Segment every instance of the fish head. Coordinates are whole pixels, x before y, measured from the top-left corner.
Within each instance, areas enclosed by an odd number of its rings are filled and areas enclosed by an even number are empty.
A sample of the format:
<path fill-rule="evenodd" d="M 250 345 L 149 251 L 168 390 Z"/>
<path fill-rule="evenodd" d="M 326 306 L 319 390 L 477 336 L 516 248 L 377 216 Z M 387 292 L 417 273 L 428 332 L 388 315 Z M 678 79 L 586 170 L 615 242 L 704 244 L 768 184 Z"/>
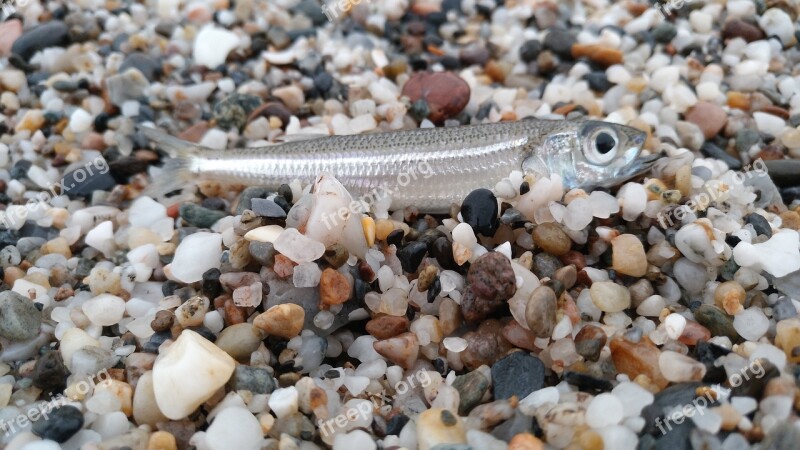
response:
<path fill-rule="evenodd" d="M 578 127 L 576 134 L 575 151 L 571 152 L 571 176 L 573 187 L 611 186 L 634 176 L 648 169 L 660 156 L 640 156 L 646 139 L 646 133 L 635 128 L 607 122 L 590 120 L 581 123 Z"/>
<path fill-rule="evenodd" d="M 565 188 L 575 188 L 610 187 L 649 169 L 661 155 L 649 156 L 642 156 L 641 152 L 646 139 L 646 133 L 634 128 L 613 123 L 593 120 L 553 121 L 549 124 L 546 138 L 539 144 L 530 147 L 522 163 L 522 172 L 539 177 L 548 177 L 558 173 Z"/>

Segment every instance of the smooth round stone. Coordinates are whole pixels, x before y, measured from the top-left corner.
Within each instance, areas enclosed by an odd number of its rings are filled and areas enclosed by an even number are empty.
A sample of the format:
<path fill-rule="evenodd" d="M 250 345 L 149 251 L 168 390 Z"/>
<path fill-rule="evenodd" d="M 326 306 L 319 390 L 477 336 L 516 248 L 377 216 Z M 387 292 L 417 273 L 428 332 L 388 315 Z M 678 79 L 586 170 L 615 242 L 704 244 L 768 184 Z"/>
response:
<path fill-rule="evenodd" d="M 693 262 L 686 258 L 680 258 L 675 263 L 673 267 L 673 272 L 677 282 L 691 294 L 697 294 L 701 292 L 705 286 L 707 278 L 706 269 L 704 265 Z"/>
<path fill-rule="evenodd" d="M 540 286 L 533 291 L 527 303 L 525 314 L 527 324 L 530 330 L 538 337 L 543 338 L 547 338 L 551 336 L 557 320 L 556 314 L 557 310 L 557 300 L 554 292 L 550 287 L 544 286 Z"/>
<path fill-rule="evenodd" d="M 624 417 L 638 417 L 643 409 L 654 402 L 654 395 L 639 385 L 633 382 L 620 382 L 611 392 L 622 402 L 623 408 L 623 413 Z"/>
<path fill-rule="evenodd" d="M 173 420 L 178 420 L 187 416 L 208 399 L 230 379 L 236 364 L 234 359 L 221 349 L 195 332 L 184 329 L 177 340 L 163 351 L 153 368 L 154 391 L 158 406 L 165 416 Z"/>
<path fill-rule="evenodd" d="M 205 66 L 209 68 L 215 68 L 224 63 L 229 53 L 238 46 L 240 41 L 238 36 L 231 31 L 225 29 L 207 25 L 201 29 L 195 38 L 193 50 L 193 57 L 196 64 Z"/>
<path fill-rule="evenodd" d="M 76 407 L 69 405 L 65 405 L 51 411 L 46 418 L 44 416 L 32 424 L 31 430 L 34 434 L 42 438 L 61 443 L 65 442 L 69 439 L 82 428 L 84 421 L 83 413 Z"/>
<path fill-rule="evenodd" d="M 133 397 L 132 402 L 132 415 L 137 424 L 147 424 L 154 427 L 157 423 L 169 420 L 164 415 L 159 408 L 156 400 L 154 391 L 153 370 L 148 370 L 139 377 Z"/>
<path fill-rule="evenodd" d="M 498 204 L 497 199 L 493 193 L 487 189 L 476 189 L 466 196 L 461 206 L 461 214 L 464 222 L 470 225 L 474 231 L 485 236 L 493 236 L 497 228 Z"/>
<path fill-rule="evenodd" d="M 222 236 L 216 233 L 198 232 L 184 238 L 177 247 L 173 260 L 169 266 L 172 276 L 179 281 L 186 283 L 190 283 L 201 281 L 203 274 L 210 269 L 220 267 L 220 259 L 222 255 Z"/>
<path fill-rule="evenodd" d="M 576 352 L 585 358 L 590 361 L 597 361 L 603 348 L 605 345 L 608 337 L 603 329 L 594 325 L 586 325 L 578 332 L 574 339 Z"/>
<path fill-rule="evenodd" d="M 686 327 L 687 322 L 684 316 L 676 313 L 672 313 L 667 316 L 664 320 L 665 329 L 669 338 L 672 339 L 677 339 L 681 336 L 683 332 Z"/>
<path fill-rule="evenodd" d="M 125 313 L 126 303 L 122 298 L 109 294 L 102 294 L 83 303 L 82 310 L 94 325 L 103 326 L 110 326 L 119 323 Z"/>
<path fill-rule="evenodd" d="M 536 246 L 546 252 L 556 256 L 561 256 L 567 253 L 571 249 L 572 242 L 568 235 L 556 224 L 548 222 L 539 225 L 533 230 L 532 235 L 533 240 Z"/>
<path fill-rule="evenodd" d="M 259 422 L 250 411 L 241 407 L 229 407 L 224 409 L 216 416 L 206 432 L 205 439 L 207 445 L 210 450 L 225 450 L 233 448 L 242 449 L 259 448 L 263 438 L 263 433 Z"/>
<path fill-rule="evenodd" d="M 586 424 L 593 428 L 603 428 L 619 424 L 623 420 L 624 412 L 623 404 L 616 395 L 608 393 L 602 393 L 595 397 L 589 404 L 586 410 Z"/>
<path fill-rule="evenodd" d="M 641 277 L 645 275 L 647 271 L 647 260 L 643 245 L 640 240 L 633 235 L 629 234 L 622 234 L 611 240 L 612 252 L 612 267 L 619 273 L 636 277 Z"/>
<path fill-rule="evenodd" d="M 270 396 L 268 403 L 270 409 L 279 419 L 290 416 L 298 411 L 299 405 L 299 397 L 297 388 L 293 386 L 274 390 Z"/>
<path fill-rule="evenodd" d="M 239 323 L 223 329 L 214 343 L 215 346 L 224 351 L 237 360 L 247 360 L 253 352 L 257 350 L 262 340 L 266 337 L 264 332 L 260 329 L 249 323 Z"/>
<path fill-rule="evenodd" d="M 736 314 L 742 311 L 746 296 L 746 293 L 742 286 L 736 281 L 726 281 L 718 285 L 714 293 L 714 300 L 716 305 L 721 308 L 729 314 Z"/>
<path fill-rule="evenodd" d="M 625 287 L 610 281 L 593 282 L 590 288 L 590 293 L 592 301 L 596 307 L 605 312 L 620 312 L 630 307 L 631 303 L 630 293 Z"/>
<path fill-rule="evenodd" d="M 71 369 L 72 364 L 71 363 L 73 355 L 79 350 L 87 346 L 100 347 L 100 342 L 92 337 L 82 329 L 78 328 L 72 328 L 63 333 L 59 348 L 63 360 L 67 367 Z"/>
<path fill-rule="evenodd" d="M 7 290 L 0 293 L 0 336 L 13 341 L 25 341 L 33 338 L 38 335 L 41 324 L 41 318 L 42 314 L 36 307 L 33 301 L 13 291 Z"/>
<path fill-rule="evenodd" d="M 742 311 L 734 316 L 733 326 L 738 333 L 745 339 L 749 341 L 756 341 L 764 335 L 769 330 L 769 320 L 760 308 L 756 307 L 752 307 Z"/>

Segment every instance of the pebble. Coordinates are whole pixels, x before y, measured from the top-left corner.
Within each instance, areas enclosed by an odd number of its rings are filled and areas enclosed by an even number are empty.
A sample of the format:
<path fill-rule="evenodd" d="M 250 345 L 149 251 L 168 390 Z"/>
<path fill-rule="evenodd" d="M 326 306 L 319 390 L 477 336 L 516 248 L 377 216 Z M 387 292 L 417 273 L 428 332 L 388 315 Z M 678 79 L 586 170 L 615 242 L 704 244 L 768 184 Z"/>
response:
<path fill-rule="evenodd" d="M 121 320 L 125 313 L 126 304 L 123 299 L 114 295 L 106 294 L 102 294 L 83 303 L 82 310 L 86 316 L 94 325 L 103 326 L 109 326 L 117 324 Z"/>
<path fill-rule="evenodd" d="M 745 339 L 749 341 L 756 341 L 765 335 L 770 325 L 769 320 L 759 307 L 751 307 L 736 314 L 733 321 L 733 326 L 737 333 Z"/>
<path fill-rule="evenodd" d="M 13 44 L 11 48 L 11 52 L 19 56 L 25 60 L 29 60 L 38 52 L 47 48 L 54 47 L 62 47 L 69 44 L 68 26 L 63 22 L 58 20 L 52 20 L 41 25 L 30 28 L 23 33 Z"/>
<path fill-rule="evenodd" d="M 489 189 L 477 189 L 468 194 L 463 201 L 460 212 L 465 223 L 469 224 L 474 231 L 485 236 L 494 236 L 498 223 L 498 204 L 495 196 Z"/>
<path fill-rule="evenodd" d="M 210 25 L 206 25 L 200 31 L 195 38 L 193 46 L 193 59 L 196 64 L 205 66 L 212 69 L 224 63 L 227 58 L 229 53 L 239 45 L 239 37 L 231 31 Z"/>
<path fill-rule="evenodd" d="M 249 391 L 254 394 L 270 394 L 275 388 L 275 384 L 269 371 L 265 368 L 261 367 L 257 367 L 240 364 L 238 364 L 229 382 L 231 389 L 236 391 L 243 390 Z"/>
<path fill-rule="evenodd" d="M 301 234 L 294 228 L 287 228 L 280 233 L 275 239 L 273 243 L 275 250 L 279 252 L 296 263 L 300 264 L 314 261 L 322 257 L 325 252 L 325 246 L 321 243 L 311 239 Z M 263 240 L 260 242 L 268 242 Z"/>
<path fill-rule="evenodd" d="M 661 388 L 666 387 L 668 381 L 661 373 L 659 367 L 659 362 L 660 350 L 652 344 L 644 341 L 637 343 L 632 343 L 622 339 L 612 339 L 609 344 L 610 349 L 613 362 L 618 371 L 627 375 L 631 379 L 635 379 L 638 375 L 643 375 L 647 376 L 650 382 Z"/>
<path fill-rule="evenodd" d="M 533 240 L 537 247 L 550 254 L 556 256 L 562 256 L 570 250 L 572 242 L 568 235 L 556 224 L 548 222 L 539 225 L 535 227 L 532 233 Z"/>
<path fill-rule="evenodd" d="M 619 424 L 623 420 L 624 410 L 623 405 L 619 398 L 611 393 L 602 393 L 592 399 L 586 409 L 586 424 L 593 428 L 604 428 Z"/>
<path fill-rule="evenodd" d="M 729 314 L 734 315 L 742 311 L 746 297 L 746 293 L 743 287 L 736 281 L 726 281 L 718 285 L 714 292 L 714 301 L 717 306 Z"/>
<path fill-rule="evenodd" d="M 525 316 L 528 327 L 538 338 L 549 338 L 552 334 L 556 324 L 557 300 L 554 292 L 550 287 L 542 286 L 538 286 L 532 293 L 528 300 L 525 310 Z"/>
<path fill-rule="evenodd" d="M 602 328 L 590 324 L 585 326 L 576 334 L 574 339 L 576 352 L 585 358 L 590 361 L 597 361 L 607 340 L 607 336 L 605 332 Z"/>
<path fill-rule="evenodd" d="M 0 293 L 0 336 L 11 341 L 27 341 L 37 336 L 42 322 L 42 314 L 36 307 L 33 301 L 13 291 L 6 290 Z"/>
<path fill-rule="evenodd" d="M 429 110 L 428 119 L 435 123 L 441 123 L 455 116 L 465 108 L 470 98 L 470 87 L 462 78 L 451 72 L 438 72 L 434 73 L 416 72 L 403 86 L 402 95 L 408 97 L 412 104 L 421 100 L 426 102 Z"/>
<path fill-rule="evenodd" d="M 333 269 L 327 268 L 322 273 L 320 279 L 320 298 L 323 305 L 339 305 L 345 302 L 350 298 L 352 291 L 352 286 L 350 280 L 343 274 Z"/>
<path fill-rule="evenodd" d="M 631 306 L 631 299 L 629 291 L 625 287 L 610 281 L 600 281 L 592 283 L 590 289 L 590 293 L 593 304 L 602 311 L 611 313 L 623 311 Z"/>
<path fill-rule="evenodd" d="M 202 232 L 197 232 L 186 237 L 182 240 L 175 251 L 175 255 L 170 265 L 170 270 L 173 277 L 182 282 L 187 283 L 191 283 L 201 281 L 203 273 L 210 269 L 220 267 L 220 259 L 222 255 L 222 236 L 216 233 Z"/>
<path fill-rule="evenodd" d="M 495 400 L 508 399 L 515 395 L 519 399 L 525 398 L 531 393 L 544 387 L 544 365 L 540 359 L 523 351 L 517 351 L 499 360 L 491 366 L 491 375 Z"/>
<path fill-rule="evenodd" d="M 419 353 L 419 341 L 415 333 L 407 332 L 394 337 L 374 342 L 373 346 L 375 351 L 386 358 L 390 361 L 406 369 L 411 368 L 416 361 Z"/>
<path fill-rule="evenodd" d="M 725 336 L 734 341 L 738 341 L 739 337 L 729 316 L 721 309 L 712 305 L 701 305 L 698 309 L 694 311 L 695 320 L 710 331 L 713 336 Z"/>
<path fill-rule="evenodd" d="M 647 260 L 643 245 L 640 240 L 633 235 L 629 234 L 622 234 L 611 240 L 612 250 L 612 265 L 613 269 L 622 274 L 637 277 L 641 277 L 645 275 L 647 271 Z"/>
<path fill-rule="evenodd" d="M 466 444 L 466 434 L 464 425 L 459 417 L 448 410 L 437 408 L 431 408 L 420 413 L 416 421 L 417 444 L 419 450 L 432 450 L 441 444 Z"/>
<path fill-rule="evenodd" d="M 427 252 L 427 246 L 424 242 L 416 241 L 410 243 L 398 250 L 396 254 L 398 259 L 399 259 L 404 272 L 411 273 L 416 273 Z"/>
<path fill-rule="evenodd" d="M 160 410 L 167 417 L 173 420 L 183 419 L 211 397 L 221 387 L 227 383 L 233 373 L 236 364 L 235 360 L 221 349 L 192 330 L 183 330 L 178 339 L 161 353 L 153 368 L 154 393 Z M 185 383 L 186 374 L 192 374 L 192 383 Z"/>
<path fill-rule="evenodd" d="M 303 328 L 305 320 L 305 310 L 299 305 L 289 303 L 272 306 L 253 320 L 254 325 L 269 335 L 274 335 L 287 340 L 299 335 Z"/>
<path fill-rule="evenodd" d="M 262 428 L 259 422 L 250 411 L 241 407 L 230 407 L 222 410 L 213 420 L 211 424 L 206 431 L 205 438 L 205 444 L 212 450 L 223 450 L 231 448 L 239 448 L 243 449 L 260 447 L 263 440 Z"/>
<path fill-rule="evenodd" d="M 499 252 L 490 252 L 481 256 L 471 265 L 466 277 L 467 289 L 461 304 L 464 318 L 469 321 L 479 320 L 485 317 L 514 295 L 516 291 L 516 278 L 510 260 Z"/>
<path fill-rule="evenodd" d="M 489 388 L 490 384 L 489 379 L 478 370 L 474 370 L 463 375 L 457 376 L 451 386 L 458 391 L 459 397 L 458 414 L 465 417 L 475 406 L 479 405 L 481 400 Z"/>
<path fill-rule="evenodd" d="M 701 101 L 692 107 L 685 115 L 686 120 L 695 124 L 699 127 L 706 139 L 710 139 L 717 135 L 726 125 L 728 118 L 727 113 L 719 106 L 715 104 Z"/>
<path fill-rule="evenodd" d="M 369 334 L 380 340 L 391 338 L 408 331 L 410 322 L 408 318 L 404 316 L 395 316 L 383 315 L 370 320 L 366 325 L 366 329 Z"/>
<path fill-rule="evenodd" d="M 702 363 L 695 360 L 688 356 L 672 351 L 662 351 L 658 360 L 659 368 L 662 375 L 670 382 L 679 382 L 698 381 L 702 380 L 706 372 L 706 366 Z"/>
<path fill-rule="evenodd" d="M 64 405 L 56 408 L 49 412 L 47 416 L 41 415 L 42 418 L 32 423 L 31 432 L 35 435 L 42 438 L 60 443 L 66 442 L 82 428 L 84 423 L 84 417 L 81 410 L 71 405 Z"/>

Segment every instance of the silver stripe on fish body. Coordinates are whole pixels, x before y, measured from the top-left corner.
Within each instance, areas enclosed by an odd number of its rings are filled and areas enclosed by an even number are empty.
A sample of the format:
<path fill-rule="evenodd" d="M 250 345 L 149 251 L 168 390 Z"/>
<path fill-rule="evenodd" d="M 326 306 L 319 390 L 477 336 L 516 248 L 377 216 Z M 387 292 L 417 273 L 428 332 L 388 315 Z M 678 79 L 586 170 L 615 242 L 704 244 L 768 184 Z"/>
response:
<path fill-rule="evenodd" d="M 492 188 L 515 169 L 541 177 L 559 173 L 566 188 L 614 185 L 646 170 L 657 157 L 640 155 L 646 134 L 636 129 L 622 125 L 590 120 L 574 121 L 530 119 L 512 122 L 325 137 L 264 147 L 219 151 L 206 148 L 170 136 L 153 128 L 141 127 L 141 131 L 158 146 L 173 154 L 148 193 L 161 194 L 184 187 L 199 179 L 263 186 L 275 189 L 296 179 L 309 184 L 321 173 L 331 173 L 355 196 L 367 196 L 382 192 L 391 194 L 393 210 L 415 205 L 420 211 L 438 213 L 448 211 L 452 203 L 459 204 L 468 193 L 478 188 Z"/>

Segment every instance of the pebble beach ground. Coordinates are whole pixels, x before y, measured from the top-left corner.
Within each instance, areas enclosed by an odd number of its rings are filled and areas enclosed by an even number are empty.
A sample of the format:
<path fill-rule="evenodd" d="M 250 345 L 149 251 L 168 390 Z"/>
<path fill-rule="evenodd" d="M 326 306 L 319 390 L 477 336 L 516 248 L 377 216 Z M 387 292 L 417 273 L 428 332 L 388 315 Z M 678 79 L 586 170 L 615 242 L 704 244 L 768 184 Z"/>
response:
<path fill-rule="evenodd" d="M 660 6 L 637 1 L 447 0 L 341 1 L 324 8 L 314 0 L 26 1 L 1 11 L 0 48 L 0 447 L 9 450 L 92 449 L 293 449 L 524 450 L 559 449 L 795 449 L 800 441 L 800 201 L 800 51 L 797 0 L 674 1 Z M 667 155 L 648 173 L 613 189 L 565 191 L 558 175 L 538 179 L 516 172 L 472 193 L 445 215 L 426 215 L 412 207 L 393 212 L 379 202 L 366 215 L 354 214 L 355 236 L 339 227 L 312 226 L 308 217 L 334 217 L 354 199 L 329 176 L 316 181 L 338 194 L 323 201 L 308 181 L 288 180 L 278 190 L 201 181 L 174 195 L 154 198 L 143 193 L 169 157 L 136 130 L 142 124 L 214 149 L 268 145 L 303 134 L 347 134 L 540 118 L 572 120 L 586 115 L 646 131 L 645 151 Z"/>

